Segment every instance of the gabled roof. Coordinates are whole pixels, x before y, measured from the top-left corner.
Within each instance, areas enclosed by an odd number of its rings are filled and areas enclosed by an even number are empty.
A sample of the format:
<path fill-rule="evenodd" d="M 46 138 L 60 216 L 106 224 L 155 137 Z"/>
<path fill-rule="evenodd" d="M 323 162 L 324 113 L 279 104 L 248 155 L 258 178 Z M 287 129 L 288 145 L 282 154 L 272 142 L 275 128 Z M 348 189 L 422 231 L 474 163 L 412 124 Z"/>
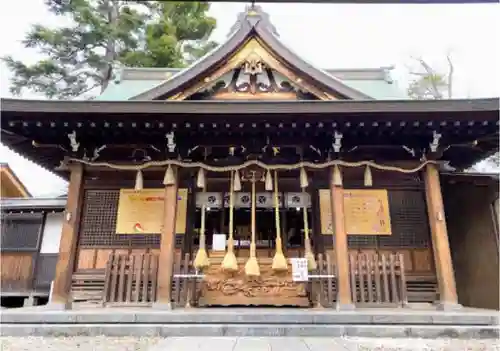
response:
<path fill-rule="evenodd" d="M 360 91 L 374 99 L 379 100 L 404 100 L 408 99 L 407 93 L 396 84 L 392 79 L 390 73 L 393 67 L 381 67 L 379 68 L 332 69 L 325 69 L 323 70 L 344 84 Z M 156 68 L 134 67 L 125 67 L 117 80 L 110 83 L 101 95 L 97 96 L 94 100 L 103 101 L 124 101 L 158 86 L 183 70 L 183 68 Z"/>
<path fill-rule="evenodd" d="M 246 12 L 240 14 L 236 23 L 233 27 L 227 41 L 203 57 L 188 68 L 179 72 L 167 80 L 148 90 L 129 98 L 133 100 L 146 100 L 165 99 L 173 96 L 187 87 L 198 82 L 204 78 L 206 74 L 212 70 L 224 60 L 229 58 L 251 38 L 256 38 L 287 64 L 313 81 L 327 91 L 339 94 L 347 99 L 360 100 L 372 100 L 370 96 L 342 82 L 323 70 L 317 68 L 305 61 L 282 43 L 279 39 L 275 28 L 269 21 L 268 15 L 257 6 L 250 6 Z"/>
<path fill-rule="evenodd" d="M 0 174 L 1 176 L 0 181 L 2 186 L 2 198 L 6 197 L 3 191 L 8 189 L 9 193 L 13 195 L 7 197 L 21 197 L 26 198 L 32 196 L 25 186 L 21 181 L 16 175 L 7 163 L 0 163 Z"/>

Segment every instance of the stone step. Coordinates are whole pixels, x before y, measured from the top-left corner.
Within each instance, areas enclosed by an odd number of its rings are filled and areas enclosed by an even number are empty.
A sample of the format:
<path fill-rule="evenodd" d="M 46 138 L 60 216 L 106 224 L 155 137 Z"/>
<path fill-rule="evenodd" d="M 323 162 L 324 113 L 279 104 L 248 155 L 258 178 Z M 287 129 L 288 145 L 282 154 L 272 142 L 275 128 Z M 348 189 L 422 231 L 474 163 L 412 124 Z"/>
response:
<path fill-rule="evenodd" d="M 44 309 L 32 310 L 27 309 L 5 310 L 0 313 L 1 325 L 25 323 L 30 324 L 102 324 L 125 323 L 148 324 L 229 324 L 233 325 L 242 324 L 258 324 L 307 325 L 311 324 L 368 325 L 378 324 L 391 325 L 464 325 L 486 326 L 499 324 L 499 317 L 497 311 L 463 312 L 384 310 L 364 310 L 346 311 L 322 310 L 268 309 L 198 309 L 163 311 L 157 311 L 150 309 L 121 309 L 106 308 L 100 309 L 57 311 Z"/>
<path fill-rule="evenodd" d="M 110 308 L 79 310 L 61 310 L 20 308 L 0 311 L 0 334 L 6 336 L 27 336 L 32 335 L 47 336 L 96 335 L 119 336 L 133 335 L 142 336 L 149 335 L 170 336 L 338 336 L 423 337 L 435 338 L 442 336 L 450 337 L 479 338 L 499 337 L 499 316 L 497 311 L 463 309 L 455 311 L 389 309 L 358 309 L 351 311 L 300 309 L 184 309 L 167 311 L 163 310 L 124 308 Z"/>
<path fill-rule="evenodd" d="M 434 325 L 366 325 L 354 324 L 350 325 L 328 324 L 307 324 L 297 325 L 289 324 L 285 325 L 271 324 L 141 324 L 67 324 L 10 324 L 2 323 L 0 330 L 0 336 L 15 336 L 19 337 L 28 336 L 58 337 L 85 336 L 125 336 L 148 337 L 158 336 L 165 337 L 177 337 L 181 336 L 196 337 L 214 337 L 227 336 L 231 337 L 248 336 L 266 337 L 271 336 L 320 337 L 339 337 L 343 336 L 358 337 L 378 337 L 399 338 L 416 337 L 433 339 L 443 337 L 447 338 L 484 339 L 498 338 L 500 335 L 499 326 Z"/>

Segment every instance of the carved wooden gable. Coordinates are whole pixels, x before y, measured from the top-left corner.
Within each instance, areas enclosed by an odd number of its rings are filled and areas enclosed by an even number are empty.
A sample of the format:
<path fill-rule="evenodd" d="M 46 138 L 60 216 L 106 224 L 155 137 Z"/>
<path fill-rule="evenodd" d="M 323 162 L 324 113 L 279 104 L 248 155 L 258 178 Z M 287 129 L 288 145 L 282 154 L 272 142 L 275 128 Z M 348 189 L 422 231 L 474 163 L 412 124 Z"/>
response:
<path fill-rule="evenodd" d="M 173 100 L 204 100 L 208 99 L 215 100 L 330 100 L 336 99 L 312 84 L 306 77 L 302 77 L 296 73 L 261 43 L 258 38 L 252 38 L 238 51 L 210 74 L 206 76 L 203 80 L 172 97 Z"/>

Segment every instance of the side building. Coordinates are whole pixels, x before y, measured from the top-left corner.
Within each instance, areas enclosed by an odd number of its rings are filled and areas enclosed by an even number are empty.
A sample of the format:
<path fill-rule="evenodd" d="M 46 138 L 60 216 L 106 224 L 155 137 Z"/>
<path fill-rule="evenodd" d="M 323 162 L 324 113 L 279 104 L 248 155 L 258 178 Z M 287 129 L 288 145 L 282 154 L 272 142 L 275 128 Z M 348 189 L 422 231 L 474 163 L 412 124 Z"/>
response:
<path fill-rule="evenodd" d="M 0 201 L 1 211 L 1 237 L 0 256 L 1 270 L 0 295 L 2 307 L 13 307 L 30 306 L 44 304 L 48 301 L 58 255 L 66 198 L 33 198 L 22 183 L 14 174 L 10 168 L 5 163 L 2 167 L 2 197 Z"/>

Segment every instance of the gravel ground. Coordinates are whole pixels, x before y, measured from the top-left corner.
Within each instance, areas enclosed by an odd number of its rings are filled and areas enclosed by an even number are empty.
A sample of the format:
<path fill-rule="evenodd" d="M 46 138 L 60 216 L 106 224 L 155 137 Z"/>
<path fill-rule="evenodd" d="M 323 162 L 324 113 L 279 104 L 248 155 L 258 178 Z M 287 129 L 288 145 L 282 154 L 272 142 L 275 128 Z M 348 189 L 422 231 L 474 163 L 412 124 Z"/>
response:
<path fill-rule="evenodd" d="M 107 337 L 101 336 L 99 337 L 0 337 L 1 351 L 71 351 L 75 350 L 92 351 L 146 351 L 153 350 L 153 348 L 162 338 L 156 338 L 146 337 L 142 338 L 132 337 Z"/>
<path fill-rule="evenodd" d="M 0 337 L 0 351 L 71 351 L 76 350 L 95 351 L 180 351 L 214 350 L 221 351 L 258 350 L 299 351 L 305 350 L 312 351 L 418 351 L 500 351 L 500 342 L 496 340 L 469 340 L 447 339 L 432 340 L 424 339 L 340 338 L 259 338 L 248 337 L 232 338 L 199 338 L 189 337 L 181 338 L 119 337 L 96 337 Z"/>

